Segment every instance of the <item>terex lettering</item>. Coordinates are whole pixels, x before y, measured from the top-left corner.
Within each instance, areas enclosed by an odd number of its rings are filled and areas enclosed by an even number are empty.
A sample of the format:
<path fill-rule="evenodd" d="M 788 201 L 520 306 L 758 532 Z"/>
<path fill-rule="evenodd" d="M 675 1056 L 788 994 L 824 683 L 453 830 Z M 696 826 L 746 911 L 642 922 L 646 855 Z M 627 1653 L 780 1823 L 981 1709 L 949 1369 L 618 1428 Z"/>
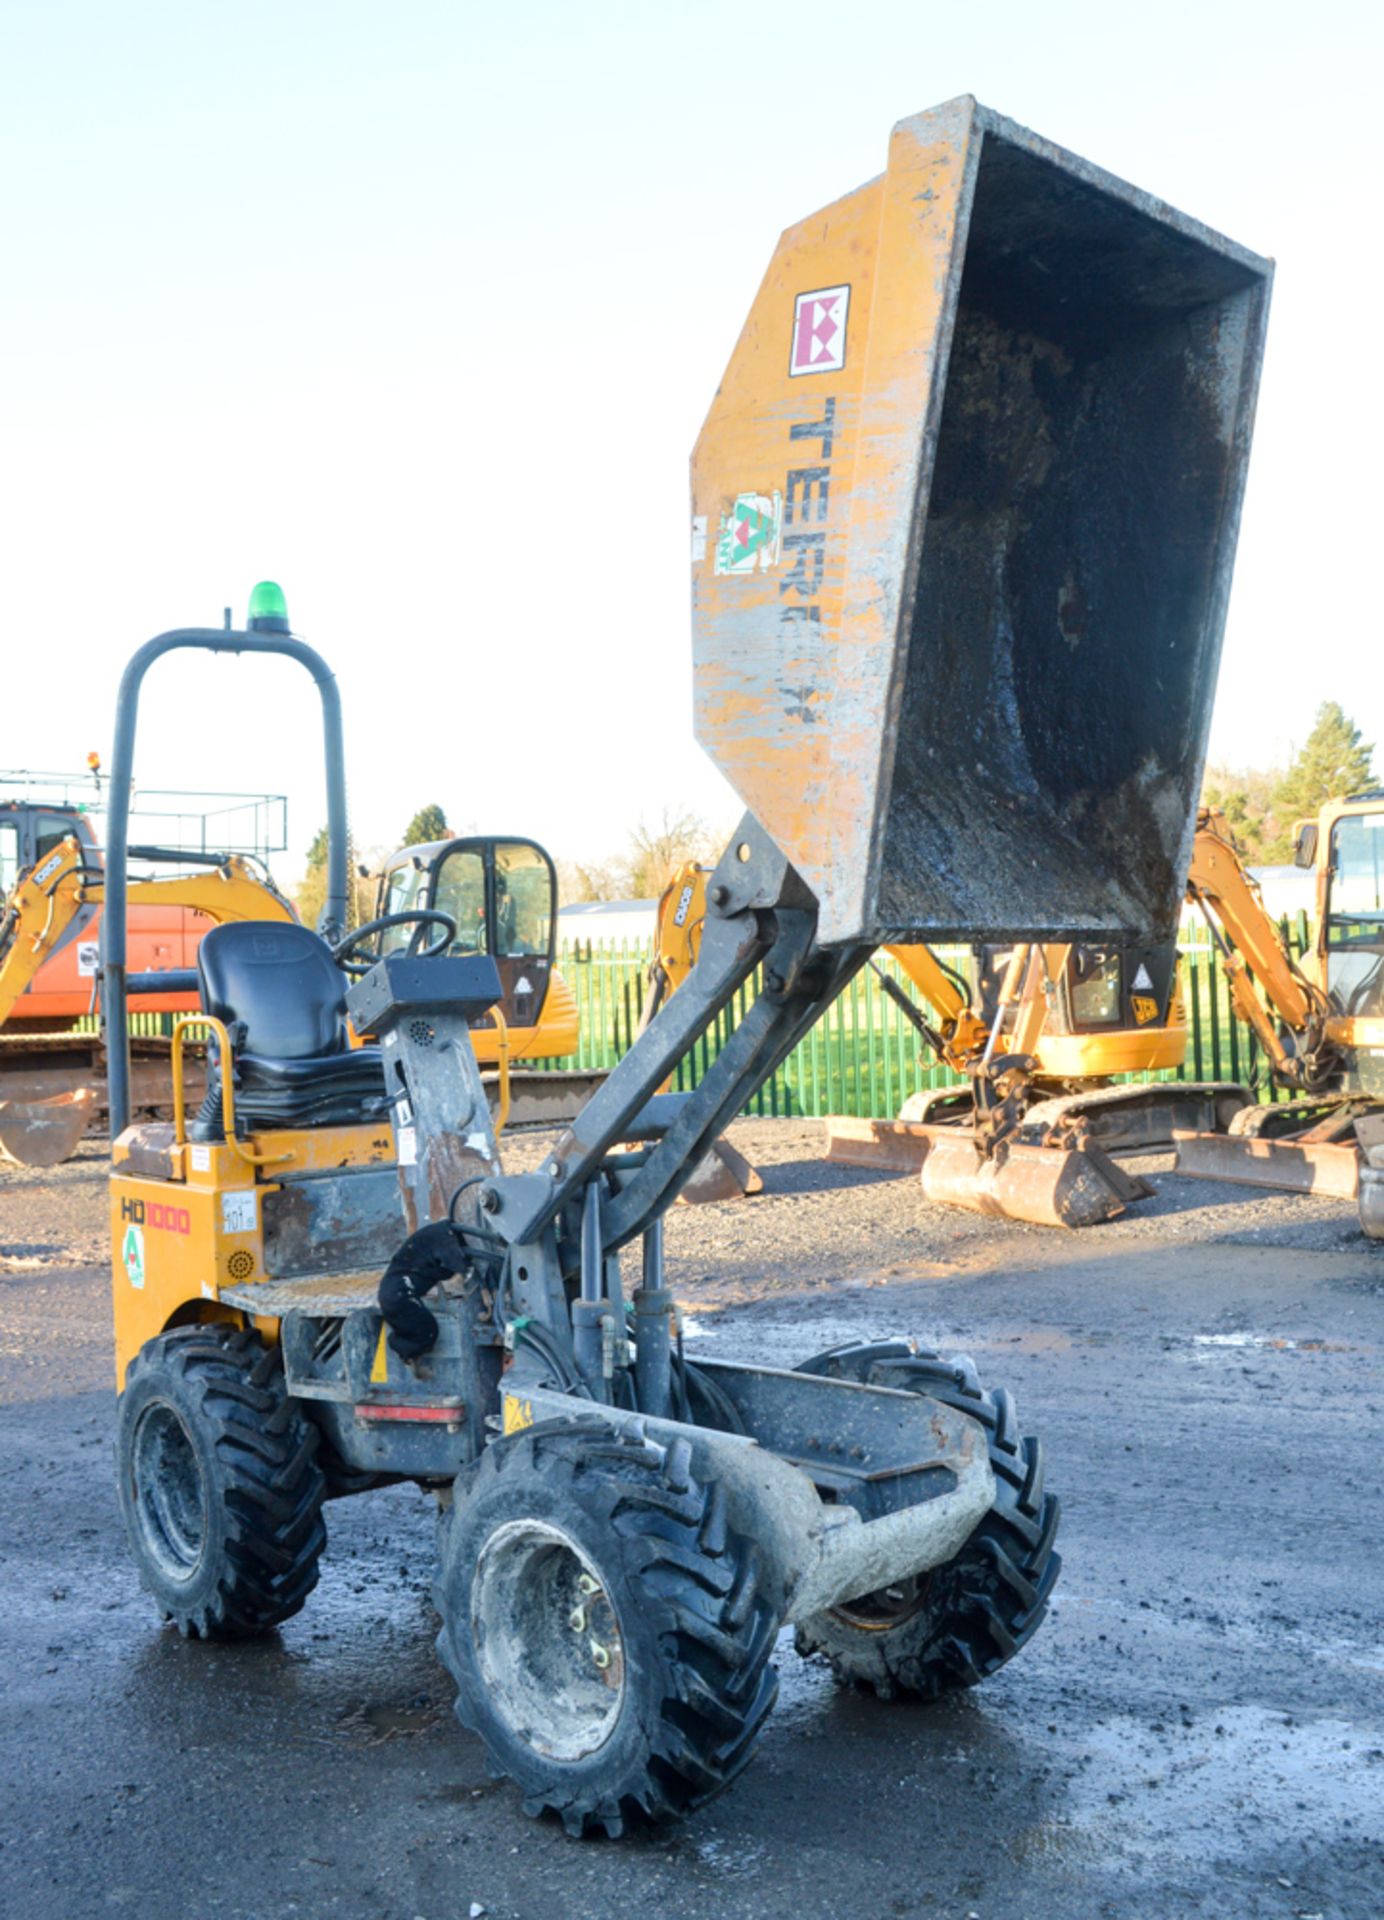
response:
<path fill-rule="evenodd" d="M 826 398 L 821 419 L 794 423 L 790 428 L 790 441 L 819 442 L 820 463 L 790 469 L 786 476 L 782 549 L 787 568 L 779 580 L 780 627 L 787 630 L 800 623 L 819 626 L 821 617 L 820 597 L 825 567 L 826 524 L 830 513 L 830 465 L 835 439 L 835 398 Z M 783 688 L 793 701 L 786 711 L 806 724 L 817 721 L 811 702 L 815 691 L 810 688 Z"/>

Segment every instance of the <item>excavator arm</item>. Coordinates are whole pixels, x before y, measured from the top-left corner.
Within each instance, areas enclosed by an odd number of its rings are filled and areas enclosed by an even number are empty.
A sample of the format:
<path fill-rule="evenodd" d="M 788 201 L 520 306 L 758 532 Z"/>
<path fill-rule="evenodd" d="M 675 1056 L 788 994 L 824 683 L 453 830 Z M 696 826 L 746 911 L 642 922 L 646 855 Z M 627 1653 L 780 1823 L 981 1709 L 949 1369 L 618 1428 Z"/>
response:
<path fill-rule="evenodd" d="M 17 882 L 0 928 L 0 1027 L 8 1019 L 21 996 L 82 910 L 102 903 L 105 881 L 76 836 L 65 838 L 56 849 Z M 228 855 L 214 867 L 192 873 L 130 882 L 128 904 L 176 906 L 199 912 L 215 923 L 261 919 L 289 921 L 297 918 L 290 904 L 240 856 Z"/>
<path fill-rule="evenodd" d="M 1325 1028 L 1330 1009 L 1324 995 L 1299 969 L 1264 903 L 1260 888 L 1244 867 L 1223 814 L 1215 808 L 1202 808 L 1198 814 L 1186 897 L 1203 911 L 1221 960 L 1235 1015 L 1251 1028 L 1272 1063 L 1274 1074 L 1291 1087 L 1309 1087 L 1335 1063 L 1335 1053 L 1326 1040 Z M 1296 1043 L 1291 1052 L 1282 1039 L 1280 1025 L 1291 1031 Z"/>

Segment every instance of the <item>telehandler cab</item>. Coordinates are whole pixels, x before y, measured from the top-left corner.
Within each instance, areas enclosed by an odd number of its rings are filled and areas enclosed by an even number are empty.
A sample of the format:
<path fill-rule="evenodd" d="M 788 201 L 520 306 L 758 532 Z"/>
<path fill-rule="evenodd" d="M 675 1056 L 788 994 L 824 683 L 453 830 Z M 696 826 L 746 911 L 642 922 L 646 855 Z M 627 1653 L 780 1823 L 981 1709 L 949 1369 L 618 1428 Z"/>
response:
<path fill-rule="evenodd" d="M 253 1633 L 295 1614 L 317 1578 L 325 1496 L 393 1477 L 430 1488 L 440 1504 L 439 1649 L 492 1766 L 575 1833 L 688 1812 L 747 1764 L 775 1698 L 774 1645 L 784 1622 L 847 1683 L 926 1698 L 979 1681 L 1016 1654 L 1042 1621 L 1057 1573 L 1057 1505 L 1007 1392 L 982 1389 L 972 1364 L 895 1340 L 831 1349 L 791 1370 L 687 1356 L 663 1264 L 663 1216 L 711 1142 L 880 943 L 951 938 L 1111 940 L 1172 930 L 1182 895 L 1247 453 L 1270 275 L 1267 263 L 965 98 L 896 126 L 884 174 L 784 234 L 704 427 L 693 460 L 694 695 L 698 736 L 750 808 L 714 873 L 697 964 L 534 1173 L 501 1173 L 467 1024 L 500 990 L 491 957 L 389 953 L 348 987 L 331 950 L 345 879 L 339 712 L 327 667 L 288 631 L 174 632 L 149 643 L 127 669 L 117 726 L 112 803 L 128 799 L 138 685 L 151 659 L 177 646 L 289 653 L 318 679 L 327 717 L 331 842 L 325 937 L 289 927 L 216 929 L 201 946 L 203 1004 L 220 1065 L 220 1123 L 119 1132 L 112 1181 L 122 1506 L 142 1579 L 187 1635 Z M 758 969 L 764 985 L 690 1094 L 655 1092 Z M 115 832 L 106 913 L 106 1008 L 124 1020 Z M 434 950 L 451 944 L 453 925 L 426 913 L 412 923 Z"/>

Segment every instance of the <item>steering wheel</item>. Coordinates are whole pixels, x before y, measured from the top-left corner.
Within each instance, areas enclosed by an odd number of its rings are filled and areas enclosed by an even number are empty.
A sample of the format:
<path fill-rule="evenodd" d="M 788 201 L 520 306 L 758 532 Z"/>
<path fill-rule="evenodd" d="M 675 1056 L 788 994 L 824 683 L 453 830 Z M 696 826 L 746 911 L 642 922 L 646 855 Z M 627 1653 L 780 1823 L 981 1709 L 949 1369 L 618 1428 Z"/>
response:
<path fill-rule="evenodd" d="M 431 910 L 417 910 L 390 914 L 365 922 L 332 948 L 332 957 L 342 970 L 354 977 L 363 976 L 378 962 L 380 955 L 357 955 L 355 950 L 365 942 L 387 930 L 405 925 L 417 928 L 407 950 L 411 957 L 430 959 L 444 956 L 457 936 L 456 920 L 444 913 Z M 435 925 L 442 930 L 428 946 L 420 946 L 420 936 L 427 925 Z"/>

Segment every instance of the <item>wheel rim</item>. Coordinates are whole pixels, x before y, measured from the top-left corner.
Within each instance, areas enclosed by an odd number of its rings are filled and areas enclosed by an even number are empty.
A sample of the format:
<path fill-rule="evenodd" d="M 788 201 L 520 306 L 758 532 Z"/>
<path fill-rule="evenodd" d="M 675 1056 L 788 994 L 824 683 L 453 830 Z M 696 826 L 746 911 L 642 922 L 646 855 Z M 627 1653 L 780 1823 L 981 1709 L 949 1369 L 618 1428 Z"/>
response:
<path fill-rule="evenodd" d="M 145 1551 L 165 1576 L 176 1581 L 189 1581 L 200 1564 L 206 1536 L 206 1500 L 202 1469 L 188 1431 L 174 1407 L 158 1401 L 145 1408 L 139 1417 L 132 1448 L 134 1507 Z"/>
<path fill-rule="evenodd" d="M 915 1615 L 925 1605 L 932 1583 L 932 1574 L 930 1570 L 854 1599 L 832 1610 L 834 1617 L 857 1630 L 880 1633 L 890 1631 Z"/>
<path fill-rule="evenodd" d="M 597 1569 L 568 1534 L 547 1522 L 524 1518 L 504 1523 L 488 1537 L 479 1555 L 472 1587 L 471 1633 L 480 1673 L 493 1707 L 515 1735 L 543 1756 L 562 1761 L 577 1761 L 601 1748 L 613 1734 L 625 1697 L 625 1662 L 620 1621 Z"/>

